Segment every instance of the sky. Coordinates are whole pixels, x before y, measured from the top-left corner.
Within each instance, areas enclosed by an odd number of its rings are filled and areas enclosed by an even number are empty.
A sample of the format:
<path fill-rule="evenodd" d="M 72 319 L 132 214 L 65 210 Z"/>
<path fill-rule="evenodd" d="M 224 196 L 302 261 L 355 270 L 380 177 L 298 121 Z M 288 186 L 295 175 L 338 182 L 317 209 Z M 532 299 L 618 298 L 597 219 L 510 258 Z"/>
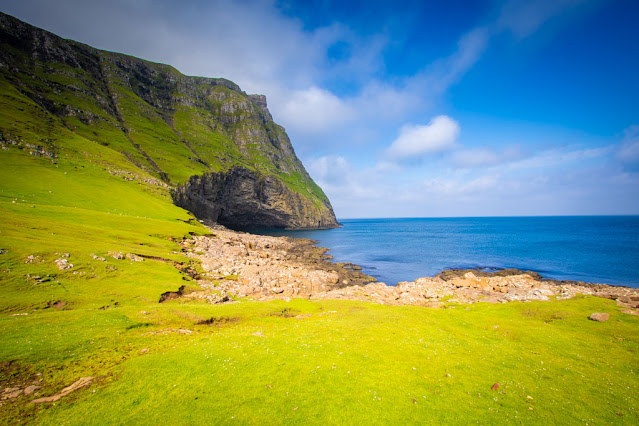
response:
<path fill-rule="evenodd" d="M 219 0 L 109 0 L 0 0 L 0 10 L 59 35 L 97 47 L 172 65 L 186 75 L 227 78 L 239 84 L 244 91 L 266 95 L 273 118 L 286 129 L 296 151 L 310 174 L 329 196 L 338 218 L 639 214 L 639 3 L 635 0 L 475 0 L 460 1 Z"/>

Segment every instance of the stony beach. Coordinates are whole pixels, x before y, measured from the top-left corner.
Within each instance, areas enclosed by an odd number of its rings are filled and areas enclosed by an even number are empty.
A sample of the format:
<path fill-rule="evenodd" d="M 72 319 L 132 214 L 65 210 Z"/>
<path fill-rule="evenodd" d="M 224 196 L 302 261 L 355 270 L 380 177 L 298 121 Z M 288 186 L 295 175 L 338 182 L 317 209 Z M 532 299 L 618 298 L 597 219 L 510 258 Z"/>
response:
<path fill-rule="evenodd" d="M 615 300 L 630 314 L 639 314 L 639 289 L 601 284 L 545 279 L 535 272 L 510 269 L 490 273 L 476 270 L 444 271 L 434 277 L 423 277 L 411 282 L 401 282 L 394 286 L 390 286 L 362 273 L 359 266 L 349 263 L 333 263 L 327 249 L 315 246 L 313 240 L 284 237 L 272 237 L 232 231 L 214 224 L 210 235 L 193 237 L 179 243 L 188 256 L 201 262 L 203 272 L 192 275 L 196 286 L 174 293 L 173 297 L 183 297 L 187 299 L 204 299 L 212 303 L 222 303 L 244 298 L 257 300 L 288 299 L 294 298 L 359 300 L 391 305 L 413 305 L 435 307 L 443 307 L 453 303 L 469 303 L 484 302 L 495 303 L 572 298 L 579 294 L 596 296 Z"/>

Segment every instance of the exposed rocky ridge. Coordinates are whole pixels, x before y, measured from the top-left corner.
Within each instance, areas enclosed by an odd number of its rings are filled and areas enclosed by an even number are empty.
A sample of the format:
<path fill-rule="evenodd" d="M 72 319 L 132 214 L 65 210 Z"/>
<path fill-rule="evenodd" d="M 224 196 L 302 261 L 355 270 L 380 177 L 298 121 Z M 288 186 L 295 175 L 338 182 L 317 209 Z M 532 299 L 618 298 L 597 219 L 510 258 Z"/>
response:
<path fill-rule="evenodd" d="M 199 288 L 179 291 L 181 297 L 204 299 L 212 303 L 227 302 L 237 298 L 250 297 L 260 301 L 275 298 L 308 297 L 331 290 L 353 285 L 361 285 L 376 280 L 364 274 L 353 265 L 347 264 L 337 264 L 327 261 L 332 257 L 325 255 L 326 249 L 314 246 L 312 240 L 281 237 L 269 237 L 231 231 L 219 225 L 212 228 L 213 234 L 206 236 L 198 236 L 183 241 L 179 244 L 186 250 L 187 255 L 201 262 L 203 273 L 193 275 Z"/>
<path fill-rule="evenodd" d="M 392 286 L 377 282 L 361 272 L 361 268 L 351 264 L 336 264 L 329 261 L 331 257 L 325 255 L 326 249 L 313 246 L 312 240 L 262 236 L 234 232 L 217 225 L 212 229 L 213 235 L 195 237 L 180 243 L 189 256 L 201 262 L 204 273 L 195 279 L 200 288 L 183 293 L 182 297 L 204 299 L 213 303 L 228 302 L 238 298 L 249 297 L 259 300 L 282 299 L 301 297 L 316 299 L 338 299 L 368 301 L 381 304 L 441 307 L 451 303 L 474 303 L 478 302 L 501 303 L 516 301 L 548 300 L 552 297 L 567 299 L 580 294 L 614 299 L 631 314 L 639 314 L 639 289 L 600 284 L 542 279 L 539 274 L 512 269 L 489 273 L 471 270 L 445 271 L 435 277 L 426 277 Z"/>
<path fill-rule="evenodd" d="M 247 169 L 259 182 L 266 182 L 286 198 L 280 203 L 261 204 L 262 209 L 274 209 L 271 215 L 260 215 L 251 220 L 252 226 L 271 226 L 273 222 L 259 223 L 262 218 L 277 217 L 278 226 L 297 228 L 329 227 L 337 225 L 331 205 L 324 193 L 313 181 L 296 155 L 284 128 L 274 123 L 264 95 L 247 95 L 234 83 L 225 79 L 184 76 L 172 67 L 121 54 L 103 51 L 55 35 L 22 22 L 8 15 L 0 13 L 0 94 L 5 101 L 6 113 L 18 118 L 0 127 L 0 133 L 12 139 L 24 138 L 28 142 L 39 146 L 57 156 L 64 141 L 64 132 L 70 131 L 86 139 L 86 143 L 97 143 L 121 153 L 142 171 L 173 186 L 193 181 L 204 182 L 211 181 L 203 175 L 239 168 Z M 22 105 L 35 102 L 41 110 L 29 116 Z M 43 123 L 34 129 L 33 123 Z"/>

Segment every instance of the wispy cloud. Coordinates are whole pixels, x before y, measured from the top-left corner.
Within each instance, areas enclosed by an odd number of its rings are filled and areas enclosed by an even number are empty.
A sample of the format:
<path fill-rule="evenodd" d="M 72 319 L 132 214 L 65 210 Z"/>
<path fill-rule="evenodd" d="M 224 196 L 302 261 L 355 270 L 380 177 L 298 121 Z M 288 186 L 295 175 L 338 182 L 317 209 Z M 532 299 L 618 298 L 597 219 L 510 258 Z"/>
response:
<path fill-rule="evenodd" d="M 624 133 L 624 138 L 617 148 L 616 157 L 622 164 L 624 168 L 630 171 L 639 171 L 639 125 L 633 125 L 626 129 Z"/>

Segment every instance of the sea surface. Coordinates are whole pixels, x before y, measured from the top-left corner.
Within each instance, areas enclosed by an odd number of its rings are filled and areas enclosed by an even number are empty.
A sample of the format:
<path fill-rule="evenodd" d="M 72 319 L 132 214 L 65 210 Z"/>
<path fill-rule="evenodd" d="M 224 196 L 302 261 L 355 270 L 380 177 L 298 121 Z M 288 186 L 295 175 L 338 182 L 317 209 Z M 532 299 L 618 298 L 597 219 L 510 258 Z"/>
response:
<path fill-rule="evenodd" d="M 335 262 L 351 262 L 362 266 L 364 272 L 390 285 L 426 276 L 433 276 L 445 269 L 483 268 L 487 270 L 509 268 L 535 271 L 547 278 L 639 287 L 639 216 L 586 216 L 568 217 L 555 217 L 442 218 L 389 219 L 344 219 L 339 221 L 344 225 L 338 229 L 306 231 L 263 231 L 267 235 L 284 235 L 317 240 L 319 246 L 329 248 Z"/>

